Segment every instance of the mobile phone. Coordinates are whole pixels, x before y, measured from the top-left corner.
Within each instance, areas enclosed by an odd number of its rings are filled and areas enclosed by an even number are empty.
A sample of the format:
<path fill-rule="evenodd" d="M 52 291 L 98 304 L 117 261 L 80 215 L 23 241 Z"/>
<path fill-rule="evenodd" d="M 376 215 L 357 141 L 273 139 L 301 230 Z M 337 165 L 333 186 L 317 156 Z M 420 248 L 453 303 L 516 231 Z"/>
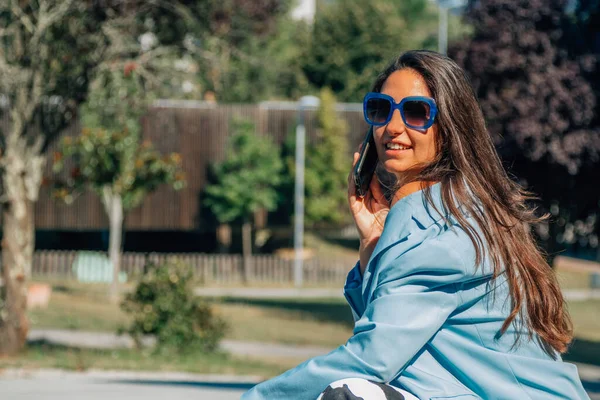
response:
<path fill-rule="evenodd" d="M 368 193 L 370 183 L 378 163 L 378 159 L 373 132 L 373 127 L 371 126 L 365 137 L 359 158 L 354 168 L 353 177 L 357 195 L 362 198 Z"/>

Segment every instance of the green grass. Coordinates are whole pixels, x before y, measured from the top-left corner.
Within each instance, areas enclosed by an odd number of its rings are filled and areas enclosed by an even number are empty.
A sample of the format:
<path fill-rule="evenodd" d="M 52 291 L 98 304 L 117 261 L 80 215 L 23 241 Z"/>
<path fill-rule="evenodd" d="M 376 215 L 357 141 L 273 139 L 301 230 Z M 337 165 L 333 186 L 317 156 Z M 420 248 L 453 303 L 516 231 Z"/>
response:
<path fill-rule="evenodd" d="M 353 259 L 358 259 L 359 253 L 358 254 L 359 243 L 358 239 L 354 240 L 350 239 L 346 240 L 329 240 L 311 232 L 307 232 L 304 237 L 304 242 L 306 247 L 312 249 L 317 256 L 334 257 Z"/>
<path fill-rule="evenodd" d="M 350 310 L 343 299 L 299 300 L 224 299 L 214 301 L 216 312 L 226 320 L 230 327 L 226 337 L 230 339 L 301 345 L 309 345 L 334 347 L 343 343 L 350 337 L 352 330 L 352 319 Z M 128 325 L 129 318 L 120 308 L 95 295 L 75 290 L 68 291 L 53 292 L 47 309 L 34 309 L 29 312 L 31 327 L 115 332 L 119 327 Z"/>
<path fill-rule="evenodd" d="M 600 299 L 592 299 L 594 300 L 578 301 L 574 301 L 568 302 L 568 308 L 573 320 L 575 336 L 580 339 L 600 342 Z"/>
<path fill-rule="evenodd" d="M 240 340 L 272 342 L 286 344 L 328 346 L 334 347 L 345 342 L 352 332 L 352 318 L 349 308 L 343 299 L 223 299 L 214 301 L 216 311 L 231 325 L 226 338 Z M 121 326 L 125 326 L 130 319 L 117 306 L 109 303 L 98 294 L 91 291 L 67 290 L 52 293 L 51 300 L 48 308 L 44 310 L 38 309 L 30 311 L 31 327 L 36 328 L 55 328 L 114 332 Z M 600 300 L 569 301 L 569 309 L 573 319 L 576 337 L 588 340 L 600 341 Z"/>
<path fill-rule="evenodd" d="M 353 322 L 350 310 L 344 299 L 312 299 L 308 300 L 290 299 L 267 300 L 255 299 L 227 299 L 217 304 L 217 310 L 230 324 L 231 329 L 227 336 L 231 339 L 270 342 L 286 344 L 324 346 L 333 348 L 342 344 L 351 336 Z"/>
<path fill-rule="evenodd" d="M 274 360 L 270 362 L 262 361 L 249 358 L 234 357 L 223 353 L 209 354 L 170 354 L 166 355 L 154 354 L 148 350 L 98 350 L 82 349 L 48 344 L 44 342 L 29 344 L 26 350 L 17 357 L 6 357 L 0 358 L 0 368 L 56 368 L 69 370 L 82 371 L 89 369 L 96 369 L 186 372 L 204 374 L 221 374 L 250 375 L 262 377 L 268 377 L 279 374 L 297 364 L 299 360 Z"/>
<path fill-rule="evenodd" d="M 225 298 L 213 300 L 216 312 L 228 322 L 230 328 L 226 337 L 230 339 L 300 345 L 323 346 L 333 348 L 345 342 L 351 336 L 353 323 L 350 311 L 344 299 L 241 299 Z M 197 356 L 192 355 L 163 357 L 146 352 L 139 353 L 133 350 L 104 351 L 84 350 L 35 343 L 24 355 L 14 359 L 0 359 L 0 367 L 46 367 L 70 369 L 74 370 L 92 368 L 186 371 L 198 373 L 230 373 L 272 376 L 296 365 L 303 360 L 299 359 L 251 358 L 238 358 L 222 354 Z M 104 289 L 75 285 L 52 293 L 49 307 L 44 310 L 37 309 L 29 312 L 32 328 L 55 328 L 115 332 L 119 327 L 128 324 L 129 318 L 118 307 L 106 301 Z M 575 361 L 600 363 L 600 300 L 569 301 L 569 310 L 573 320 L 576 339 L 565 359 Z"/>
<path fill-rule="evenodd" d="M 590 274 L 587 272 L 574 271 L 566 269 L 556 268 L 556 274 L 557 278 L 562 289 L 581 289 L 585 290 L 590 289 Z"/>
<path fill-rule="evenodd" d="M 230 328 L 227 338 L 241 340 L 274 342 L 287 344 L 333 346 L 341 344 L 351 335 L 352 327 L 351 313 L 344 299 L 223 299 L 214 301 L 216 311 L 229 322 Z M 29 312 L 32 328 L 52 328 L 114 332 L 129 322 L 128 316 L 122 312 L 118 306 L 108 303 L 101 293 L 76 289 L 64 289 L 60 291 L 53 291 L 48 309 L 36 309 Z M 582 338 L 600 341 L 600 300 L 569 301 L 569 309 L 574 322 L 576 335 Z"/>
<path fill-rule="evenodd" d="M 49 305 L 47 309 L 34 309 L 29 312 L 30 323 L 32 328 L 50 328 L 97 331 L 108 331 L 115 332 L 121 326 L 125 326 L 129 321 L 128 316 L 122 312 L 118 306 L 111 304 L 103 297 L 98 297 L 89 293 L 85 294 L 77 292 L 52 292 Z"/>

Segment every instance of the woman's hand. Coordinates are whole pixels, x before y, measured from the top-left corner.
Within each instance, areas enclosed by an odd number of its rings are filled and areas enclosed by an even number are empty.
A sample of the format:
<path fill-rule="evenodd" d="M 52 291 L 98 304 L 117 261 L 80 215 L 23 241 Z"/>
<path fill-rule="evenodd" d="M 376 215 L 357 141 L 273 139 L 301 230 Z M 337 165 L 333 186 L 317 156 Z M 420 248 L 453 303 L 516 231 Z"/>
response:
<path fill-rule="evenodd" d="M 353 178 L 353 173 L 354 167 L 359 157 L 359 152 L 354 153 L 353 167 L 348 177 L 348 199 L 351 212 L 358 230 L 360 241 L 360 268 L 362 274 L 379 238 L 381 235 L 386 217 L 390 209 L 388 201 L 384 197 L 382 189 L 377 177 L 374 176 L 370 183 L 369 190 L 365 197 L 361 198 L 357 196 Z"/>

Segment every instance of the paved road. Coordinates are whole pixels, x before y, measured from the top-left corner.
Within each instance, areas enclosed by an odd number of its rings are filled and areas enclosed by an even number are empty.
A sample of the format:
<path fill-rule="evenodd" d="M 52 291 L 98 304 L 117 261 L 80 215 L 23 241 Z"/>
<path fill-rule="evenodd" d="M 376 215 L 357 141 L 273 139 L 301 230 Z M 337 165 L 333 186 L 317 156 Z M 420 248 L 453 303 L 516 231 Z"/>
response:
<path fill-rule="evenodd" d="M 143 373 L 92 371 L 82 373 L 53 370 L 39 370 L 34 372 L 12 371 L 0 374 L 0 391 L 2 400 L 81 400 L 162 400 L 167 399 L 188 400 L 230 400 L 239 399 L 242 393 L 250 388 L 256 382 L 246 377 L 220 376 L 210 376 L 172 373 L 168 374 L 160 373 Z"/>
<path fill-rule="evenodd" d="M 119 372 L 101 371 L 72 372 L 56 370 L 39 370 L 33 371 L 8 370 L 0 372 L 0 392 L 3 400 L 108 400 L 161 400 L 165 399 L 192 400 L 238 400 L 242 393 L 251 387 L 259 378 L 229 376 L 199 375 L 180 373 Z M 592 400 L 600 400 L 600 379 L 597 371 L 579 365 L 580 373 Z"/>

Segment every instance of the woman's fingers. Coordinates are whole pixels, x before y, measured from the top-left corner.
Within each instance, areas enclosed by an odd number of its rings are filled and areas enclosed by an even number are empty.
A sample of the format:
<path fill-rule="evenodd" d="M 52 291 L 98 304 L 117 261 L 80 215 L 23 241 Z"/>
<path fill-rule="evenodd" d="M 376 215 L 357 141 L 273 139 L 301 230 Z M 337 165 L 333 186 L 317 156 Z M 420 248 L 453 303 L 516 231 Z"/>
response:
<path fill-rule="evenodd" d="M 359 152 L 355 152 L 353 156 L 353 162 L 352 166 L 353 166 L 352 170 L 353 170 L 360 156 L 360 153 Z"/>
<path fill-rule="evenodd" d="M 355 152 L 354 154 L 353 161 L 353 166 L 348 176 L 348 194 L 349 200 L 351 203 L 356 200 L 356 191 L 354 183 L 354 176 L 353 178 L 354 167 L 359 157 L 359 153 Z"/>

